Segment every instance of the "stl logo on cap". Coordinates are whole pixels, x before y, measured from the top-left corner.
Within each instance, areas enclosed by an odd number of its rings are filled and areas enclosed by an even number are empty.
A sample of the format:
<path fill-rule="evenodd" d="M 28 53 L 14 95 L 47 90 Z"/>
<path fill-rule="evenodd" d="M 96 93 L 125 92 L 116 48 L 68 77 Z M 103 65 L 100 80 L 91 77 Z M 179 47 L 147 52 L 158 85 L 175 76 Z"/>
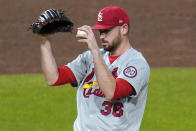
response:
<path fill-rule="evenodd" d="M 123 23 L 124 21 L 120 19 L 119 22 L 119 24 Z"/>
<path fill-rule="evenodd" d="M 129 17 L 127 13 L 121 8 L 117 6 L 109 6 L 107 7 L 106 7 L 100 10 L 97 16 L 97 20 L 96 25 L 91 27 L 92 29 L 97 30 L 105 29 L 109 29 L 116 26 L 123 26 L 121 25 L 125 24 L 129 25 L 130 23 Z"/>
<path fill-rule="evenodd" d="M 103 21 L 103 13 L 99 12 L 98 16 L 98 20 L 96 21 Z"/>

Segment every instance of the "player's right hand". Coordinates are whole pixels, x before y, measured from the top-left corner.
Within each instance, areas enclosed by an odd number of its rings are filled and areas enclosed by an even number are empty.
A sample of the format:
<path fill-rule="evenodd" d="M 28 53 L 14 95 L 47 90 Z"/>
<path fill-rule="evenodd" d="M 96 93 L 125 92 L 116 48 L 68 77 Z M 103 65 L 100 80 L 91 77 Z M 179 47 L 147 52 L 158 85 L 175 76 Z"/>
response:
<path fill-rule="evenodd" d="M 95 38 L 95 36 L 90 26 L 86 25 L 83 26 L 79 28 L 78 29 L 82 31 L 85 31 L 87 33 L 86 38 L 87 39 L 79 39 L 78 42 L 82 43 L 86 43 L 87 44 L 90 51 L 99 51 L 99 48 L 97 42 Z"/>

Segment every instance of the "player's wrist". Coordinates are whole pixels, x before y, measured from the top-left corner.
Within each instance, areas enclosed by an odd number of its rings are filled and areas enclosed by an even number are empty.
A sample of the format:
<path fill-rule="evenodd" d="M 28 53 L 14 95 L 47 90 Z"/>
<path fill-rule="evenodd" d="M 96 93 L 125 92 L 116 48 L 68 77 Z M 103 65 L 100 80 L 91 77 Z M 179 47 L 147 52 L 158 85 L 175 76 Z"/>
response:
<path fill-rule="evenodd" d="M 100 55 L 100 51 L 99 48 L 93 48 L 95 49 L 91 49 L 91 51 L 93 55 L 93 56 L 97 56 Z"/>
<path fill-rule="evenodd" d="M 41 36 L 41 45 L 43 45 L 50 44 L 50 40 L 48 36 Z"/>

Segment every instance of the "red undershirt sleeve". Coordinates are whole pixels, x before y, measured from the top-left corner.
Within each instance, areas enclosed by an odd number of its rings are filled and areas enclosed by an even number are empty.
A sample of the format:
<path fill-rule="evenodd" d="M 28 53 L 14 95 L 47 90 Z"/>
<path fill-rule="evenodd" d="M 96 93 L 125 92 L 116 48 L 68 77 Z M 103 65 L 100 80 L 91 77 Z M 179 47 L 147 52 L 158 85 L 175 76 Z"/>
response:
<path fill-rule="evenodd" d="M 73 73 L 69 67 L 65 66 L 62 66 L 58 67 L 58 78 L 56 82 L 51 86 L 55 86 L 62 85 L 64 84 L 77 82 L 76 81 L 76 79 Z"/>
<path fill-rule="evenodd" d="M 111 99 L 113 100 L 117 99 L 122 98 L 131 94 L 134 93 L 134 89 L 131 84 L 126 81 L 126 80 L 119 78 L 117 78 L 116 81 L 116 87 L 113 98 Z"/>

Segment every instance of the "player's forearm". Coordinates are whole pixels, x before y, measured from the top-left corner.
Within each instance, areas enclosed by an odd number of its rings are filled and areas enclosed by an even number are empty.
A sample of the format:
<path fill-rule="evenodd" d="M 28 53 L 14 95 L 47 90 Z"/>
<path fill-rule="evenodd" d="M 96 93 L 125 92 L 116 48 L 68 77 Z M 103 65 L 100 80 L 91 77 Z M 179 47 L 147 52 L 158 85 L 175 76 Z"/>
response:
<path fill-rule="evenodd" d="M 45 40 L 41 45 L 40 50 L 41 48 L 41 64 L 42 70 L 44 74 L 47 84 L 50 85 L 54 84 L 58 78 L 58 72 L 56 62 L 54 56 L 53 56 L 51 47 L 50 42 L 49 40 Z"/>
<path fill-rule="evenodd" d="M 108 69 L 101 55 L 100 51 L 94 51 L 93 54 L 94 63 L 96 76 L 97 80 L 99 84 L 99 86 L 102 91 L 107 99 L 111 100 L 113 97 L 115 91 L 116 83 L 115 79 L 112 75 L 110 71 Z"/>

